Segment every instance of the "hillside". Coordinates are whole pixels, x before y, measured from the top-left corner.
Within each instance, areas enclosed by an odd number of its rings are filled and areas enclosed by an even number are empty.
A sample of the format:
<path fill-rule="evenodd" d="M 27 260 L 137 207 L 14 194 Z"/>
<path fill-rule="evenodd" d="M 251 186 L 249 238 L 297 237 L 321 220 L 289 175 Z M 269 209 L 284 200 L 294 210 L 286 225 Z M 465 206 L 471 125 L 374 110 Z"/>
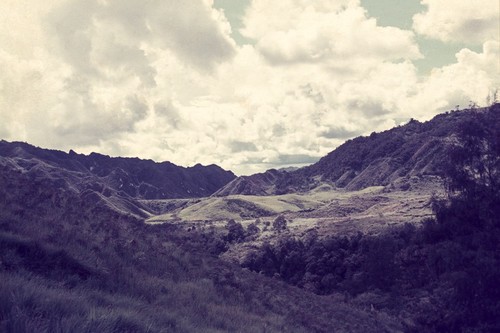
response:
<path fill-rule="evenodd" d="M 210 195 L 236 177 L 232 172 L 226 171 L 215 165 L 205 166 L 198 165 L 188 168 L 180 167 L 168 162 L 156 163 L 150 160 L 143 160 L 136 158 L 115 158 L 94 153 L 87 155 L 77 154 L 71 150 L 69 154 L 60 151 L 43 149 L 35 147 L 26 143 L 0 141 L 0 166 L 3 172 L 9 172 L 14 171 L 27 176 L 34 181 L 38 180 L 42 181 L 48 179 L 55 180 L 56 187 L 75 193 L 90 203 L 104 205 L 118 212 L 131 214 L 139 218 L 145 218 L 151 215 L 150 209 L 138 201 L 142 199 L 190 198 Z"/>
<path fill-rule="evenodd" d="M 445 185 L 445 195 L 440 198 L 433 195 L 428 209 L 433 213 L 417 224 L 412 224 L 410 216 L 393 204 L 390 199 L 397 184 L 391 184 L 382 192 L 370 197 L 353 196 L 352 200 L 333 202 L 309 213 L 318 218 L 345 214 L 344 227 L 355 227 L 350 235 L 345 230 L 325 236 L 324 229 L 315 227 L 298 234 L 293 230 L 298 220 L 280 216 L 272 222 L 273 235 L 261 244 L 256 244 L 258 222 L 248 225 L 246 231 L 235 223 L 227 223 L 227 239 L 235 244 L 223 255 L 252 270 L 268 276 L 278 276 L 289 283 L 320 294 L 327 294 L 343 291 L 368 308 L 383 310 L 403 320 L 406 332 L 500 332 L 499 307 L 500 291 L 497 287 L 500 276 L 500 219 L 500 104 L 495 104 L 488 112 L 480 111 L 460 123 L 455 136 L 446 149 L 441 167 L 441 178 Z M 360 227 L 357 220 L 360 213 L 366 217 L 378 211 L 378 223 L 391 222 L 393 213 L 407 223 L 387 226 L 379 233 L 371 233 Z M 417 184 L 409 184 L 408 192 L 396 194 L 406 201 L 398 207 L 417 207 L 422 198 L 414 197 Z M 339 221 L 332 220 L 333 225 L 339 228 Z M 428 183 L 424 183 L 423 189 L 428 189 Z M 429 176 L 408 179 L 425 179 Z"/>
<path fill-rule="evenodd" d="M 256 242 L 250 244 L 251 247 L 273 239 L 273 236 L 265 226 L 281 215 L 288 220 L 288 231 L 291 236 L 298 237 L 311 230 L 316 230 L 321 237 L 350 234 L 361 232 L 373 234 L 395 226 L 409 223 L 419 226 L 423 219 L 433 215 L 430 202 L 433 197 L 444 196 L 442 179 L 434 176 L 408 178 L 396 183 L 393 187 L 370 187 L 356 191 L 336 190 L 326 185 L 304 193 L 294 193 L 278 195 L 234 195 L 204 198 L 193 200 L 168 200 L 140 201 L 158 214 L 147 219 L 146 223 L 156 224 L 161 223 L 168 223 L 189 228 L 204 229 L 207 225 L 223 227 L 227 221 L 232 219 L 246 227 L 259 221 L 259 228 L 264 228 L 263 232 L 252 238 Z M 237 248 L 238 256 L 242 248 Z"/>
<path fill-rule="evenodd" d="M 272 332 L 401 332 L 401 324 L 387 315 L 358 309 L 347 303 L 341 295 L 319 296 L 225 262 L 210 254 L 207 235 L 167 225 L 146 225 L 140 219 L 112 208 L 99 195 L 89 200 L 84 192 L 78 192 L 66 178 L 59 178 L 60 174 L 46 167 L 38 160 L 32 169 L 19 168 L 20 164 L 3 158 L 0 171 L 0 267 L 0 332 Z"/>
<path fill-rule="evenodd" d="M 242 176 L 238 177 L 225 186 L 214 193 L 213 196 L 226 196 L 234 194 L 249 195 L 267 195 L 274 194 L 275 187 L 274 184 L 280 180 L 287 171 L 271 169 L 266 171 L 263 173 L 259 173 L 249 176 Z"/>
<path fill-rule="evenodd" d="M 208 196 L 235 178 L 234 174 L 215 165 L 203 166 L 199 164 L 192 167 L 181 167 L 169 162 L 157 163 L 151 160 L 143 160 L 136 158 L 111 157 L 95 153 L 88 155 L 78 154 L 71 150 L 68 154 L 62 151 L 43 149 L 25 143 L 17 142 L 10 143 L 3 140 L 0 143 L 0 159 L 8 159 L 19 167 L 26 170 L 37 169 L 44 169 L 54 177 L 64 179 L 80 191 L 90 188 L 102 193 L 108 189 L 120 192 L 134 198 L 143 199 L 187 198 Z"/>
<path fill-rule="evenodd" d="M 431 120 L 423 123 L 413 120 L 407 124 L 379 133 L 374 133 L 366 137 L 358 137 L 346 142 L 314 164 L 294 171 L 284 171 L 270 170 L 264 173 L 248 176 L 238 177 L 221 189 L 214 193 L 214 197 L 240 194 L 249 195 L 267 195 L 304 192 L 319 186 L 325 183 L 335 187 L 350 190 L 357 190 L 372 186 L 385 186 L 402 177 L 429 175 L 440 175 L 439 166 L 445 158 L 444 153 L 447 145 L 457 132 L 459 124 L 474 119 L 476 113 L 495 112 L 499 108 L 498 104 L 490 109 L 481 109 L 457 111 L 438 115 Z"/>
<path fill-rule="evenodd" d="M 88 156 L 41 149 L 22 143 L 0 142 L 0 332 L 398 332 L 499 332 L 498 307 L 500 215 L 500 104 L 488 108 L 441 115 L 426 123 L 414 122 L 388 131 L 349 141 L 312 166 L 297 170 L 273 170 L 229 182 L 235 176 L 217 167 L 178 168 L 170 164 L 92 154 Z M 215 187 L 212 176 L 228 186 L 209 197 L 193 197 L 195 191 Z"/>

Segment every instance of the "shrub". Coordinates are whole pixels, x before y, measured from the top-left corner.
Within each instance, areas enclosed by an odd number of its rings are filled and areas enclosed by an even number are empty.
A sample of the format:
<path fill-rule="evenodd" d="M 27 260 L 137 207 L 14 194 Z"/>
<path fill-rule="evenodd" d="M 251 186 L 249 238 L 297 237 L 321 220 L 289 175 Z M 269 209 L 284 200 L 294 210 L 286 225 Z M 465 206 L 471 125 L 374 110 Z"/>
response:
<path fill-rule="evenodd" d="M 284 217 L 283 215 L 279 215 L 273 222 L 272 226 L 275 231 L 280 232 L 287 229 L 287 221 Z"/>
<path fill-rule="evenodd" d="M 237 222 L 236 223 L 234 219 L 230 219 L 226 224 L 226 228 L 228 231 L 226 238 L 227 241 L 231 243 L 235 242 L 239 242 L 243 240 L 245 237 L 245 231 L 241 223 Z"/>
<path fill-rule="evenodd" d="M 247 235 L 250 236 L 256 235 L 260 233 L 260 229 L 257 225 L 255 221 L 254 223 L 250 223 L 247 227 Z"/>

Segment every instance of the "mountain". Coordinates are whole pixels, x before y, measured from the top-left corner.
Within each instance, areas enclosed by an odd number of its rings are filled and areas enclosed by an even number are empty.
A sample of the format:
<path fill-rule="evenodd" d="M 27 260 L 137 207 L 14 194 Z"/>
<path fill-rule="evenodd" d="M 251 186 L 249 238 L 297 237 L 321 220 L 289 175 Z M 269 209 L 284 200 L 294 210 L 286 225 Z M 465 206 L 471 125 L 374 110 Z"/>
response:
<path fill-rule="evenodd" d="M 4 172 L 11 170 L 28 175 L 32 181 L 43 181 L 49 179 L 55 180 L 54 186 L 75 192 L 88 201 L 106 205 L 118 211 L 123 211 L 143 218 L 149 216 L 148 208 L 142 205 L 137 199 L 187 198 L 208 196 L 235 178 L 234 174 L 215 165 L 203 166 L 199 164 L 188 168 L 177 166 L 169 162 L 156 163 L 151 160 L 143 160 L 136 158 L 115 158 L 95 153 L 88 155 L 78 154 L 73 151 L 66 153 L 62 151 L 43 149 L 21 142 L 8 142 L 1 140 L 0 145 L 0 166 Z"/>
<path fill-rule="evenodd" d="M 120 203 L 134 204 L 131 196 L 119 194 L 111 180 L 115 174 L 132 178 L 131 165 L 149 164 L 152 169 L 155 164 L 138 160 L 112 159 L 98 155 L 86 156 L 43 150 L 24 144 L 2 142 L 2 157 L 0 163 L 0 332 L 138 332 L 391 332 L 401 332 L 402 326 L 395 318 L 358 308 L 343 301 L 343 296 L 318 296 L 275 279 L 245 270 L 221 260 L 211 250 L 217 247 L 217 238 L 194 231 L 187 231 L 181 226 L 144 224 L 143 220 L 115 206 Z"/>
<path fill-rule="evenodd" d="M 238 177 L 214 193 L 213 196 L 226 196 L 234 194 L 251 195 L 269 195 L 274 193 L 275 184 L 282 178 L 286 171 L 271 169 L 263 173 L 259 173 L 249 176 L 242 176 Z"/>
<path fill-rule="evenodd" d="M 151 160 L 145 160 L 134 158 L 111 157 L 95 153 L 88 155 L 78 154 L 71 150 L 68 154 L 61 151 L 37 148 L 26 143 L 18 142 L 11 143 L 1 140 L 0 145 L 0 159 L 9 160 L 20 168 L 27 171 L 33 169 L 42 169 L 56 176 L 58 171 L 68 177 L 59 177 L 68 181 L 80 191 L 90 188 L 104 192 L 108 189 L 121 192 L 131 197 L 141 199 L 185 198 L 208 196 L 235 178 L 234 174 L 215 165 L 203 166 L 199 164 L 186 168 L 167 162 L 157 163 Z"/>
<path fill-rule="evenodd" d="M 478 113 L 499 112 L 500 103 L 486 109 L 477 109 L 449 112 L 438 115 L 431 120 L 423 123 L 413 119 L 408 123 L 380 133 L 373 133 L 369 136 L 355 138 L 346 142 L 314 164 L 290 172 L 277 170 L 270 170 L 263 173 L 246 176 L 238 177 L 216 192 L 213 196 L 223 196 L 240 194 L 267 195 L 304 192 L 325 184 L 348 190 L 357 190 L 372 186 L 385 186 L 402 177 L 429 175 L 440 175 L 440 166 L 444 158 L 446 147 L 456 134 L 460 124 L 468 122 L 476 118 Z"/>
<path fill-rule="evenodd" d="M 313 165 L 297 170 L 270 170 L 260 174 L 239 178 L 215 166 L 182 168 L 170 164 L 92 154 L 88 156 L 37 148 L 24 143 L 0 143 L 0 332 L 392 332 L 500 332 L 498 316 L 499 246 L 500 231 L 499 216 L 500 108 L 498 104 L 489 109 L 472 110 L 441 115 L 426 123 L 412 122 L 398 128 L 349 141 Z M 420 223 L 412 223 L 411 217 L 426 210 L 429 202 L 419 188 L 429 190 L 425 175 L 440 175 L 440 164 L 447 159 L 443 173 L 448 185 L 446 200 L 434 196 L 433 213 Z M 147 202 L 159 209 L 174 206 L 170 221 L 147 224 L 143 218 L 153 213 Z M 252 193 L 260 196 L 240 196 L 189 198 L 215 186 L 218 181 L 227 186 L 213 195 L 235 192 Z M 392 182 L 393 187 L 372 187 L 359 191 L 335 191 L 334 187 L 352 189 Z M 373 222 L 377 232 L 357 227 L 364 222 Z M 314 191 L 273 196 L 267 194 L 305 191 L 314 187 Z M 147 200 L 163 196 L 183 199 Z M 323 234 L 331 225 L 336 234 Z M 402 185 L 410 185 L 411 191 L 404 190 Z"/>

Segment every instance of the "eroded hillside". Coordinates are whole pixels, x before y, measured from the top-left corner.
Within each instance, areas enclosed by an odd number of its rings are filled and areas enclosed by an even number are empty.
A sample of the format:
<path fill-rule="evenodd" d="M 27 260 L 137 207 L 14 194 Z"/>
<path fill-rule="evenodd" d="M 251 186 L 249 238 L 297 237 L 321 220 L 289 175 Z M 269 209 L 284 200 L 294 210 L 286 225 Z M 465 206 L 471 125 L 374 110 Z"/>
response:
<path fill-rule="evenodd" d="M 439 176 L 441 172 L 439 166 L 446 158 L 445 154 L 446 148 L 456 135 L 459 128 L 459 124 L 473 120 L 477 113 L 483 113 L 494 112 L 487 109 L 475 109 L 441 114 L 424 123 L 412 120 L 407 124 L 379 133 L 374 133 L 366 137 L 359 137 L 347 141 L 336 149 L 312 165 L 291 172 L 284 171 L 270 170 L 264 173 L 248 176 L 238 177 L 214 194 L 214 196 L 223 196 L 239 194 L 250 195 L 267 195 L 306 192 L 326 183 L 334 187 L 349 190 L 357 190 L 372 186 L 385 186 L 402 177 L 408 177 L 430 175 Z"/>
<path fill-rule="evenodd" d="M 8 160 L 12 163 L 17 164 L 17 168 L 28 171 L 34 168 L 39 169 L 52 176 L 67 181 L 79 191 L 89 189 L 105 195 L 109 190 L 118 192 L 123 196 L 142 199 L 188 198 L 209 196 L 235 178 L 234 174 L 215 165 L 203 166 L 199 164 L 186 168 L 167 162 L 157 163 L 151 160 L 143 160 L 136 158 L 111 157 L 95 153 L 88 155 L 78 154 L 71 150 L 69 154 L 62 151 L 43 149 L 25 143 L 17 142 L 10 143 L 2 140 L 0 144 L 0 160 Z"/>
<path fill-rule="evenodd" d="M 140 219 L 120 210 L 114 209 L 99 196 L 92 200 L 71 187 L 71 183 L 50 173 L 27 171 L 12 163 L 2 163 L 0 172 L 0 275 L 2 282 L 0 289 L 0 331 L 7 332 L 254 332 L 330 332 L 334 331 L 353 332 L 398 332 L 401 326 L 398 321 L 386 316 L 379 320 L 374 313 L 358 309 L 344 302 L 340 296 L 321 297 L 227 263 L 208 253 L 203 235 L 166 225 L 147 225 Z"/>

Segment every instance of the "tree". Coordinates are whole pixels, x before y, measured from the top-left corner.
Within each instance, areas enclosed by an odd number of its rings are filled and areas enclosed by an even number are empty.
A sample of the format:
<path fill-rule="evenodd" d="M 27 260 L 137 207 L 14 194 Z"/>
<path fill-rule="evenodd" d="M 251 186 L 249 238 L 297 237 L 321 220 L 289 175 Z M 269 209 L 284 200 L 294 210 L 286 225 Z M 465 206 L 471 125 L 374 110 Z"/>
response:
<path fill-rule="evenodd" d="M 467 213 L 470 217 L 471 223 L 498 223 L 498 216 L 500 204 L 500 104 L 495 104 L 486 111 L 478 111 L 473 119 L 461 124 L 456 141 L 449 151 L 449 161 L 445 165 L 444 170 L 448 193 L 451 200 L 451 204 L 457 208 L 467 209 Z"/>
<path fill-rule="evenodd" d="M 448 153 L 450 159 L 443 169 L 449 197 L 447 201 L 435 201 L 433 206 L 437 218 L 424 224 L 423 233 L 431 244 L 427 246 L 428 250 L 426 264 L 434 273 L 434 277 L 441 285 L 441 289 L 453 287 L 452 293 L 447 295 L 445 308 L 452 309 L 444 326 L 451 331 L 461 331 L 460 327 L 482 327 L 476 331 L 498 331 L 498 303 L 500 292 L 497 285 L 500 278 L 499 259 L 500 217 L 500 104 L 494 104 L 486 110 L 477 110 L 472 118 L 460 125 L 459 131 L 455 141 Z"/>
<path fill-rule="evenodd" d="M 247 234 L 248 236 L 252 236 L 258 234 L 260 232 L 260 228 L 258 227 L 256 222 L 249 224 L 247 228 Z"/>
<path fill-rule="evenodd" d="M 274 230 L 280 232 L 283 230 L 285 230 L 287 227 L 287 221 L 284 217 L 283 215 L 280 215 L 274 220 L 272 225 Z"/>
<path fill-rule="evenodd" d="M 270 221 L 264 221 L 263 224 L 264 224 L 263 231 L 267 231 L 270 225 Z"/>
<path fill-rule="evenodd" d="M 229 242 L 239 242 L 244 239 L 245 235 L 244 227 L 240 224 L 242 223 L 235 222 L 235 219 L 231 219 L 227 222 L 226 227 L 227 231 L 228 229 L 228 233 L 225 239 Z"/>

